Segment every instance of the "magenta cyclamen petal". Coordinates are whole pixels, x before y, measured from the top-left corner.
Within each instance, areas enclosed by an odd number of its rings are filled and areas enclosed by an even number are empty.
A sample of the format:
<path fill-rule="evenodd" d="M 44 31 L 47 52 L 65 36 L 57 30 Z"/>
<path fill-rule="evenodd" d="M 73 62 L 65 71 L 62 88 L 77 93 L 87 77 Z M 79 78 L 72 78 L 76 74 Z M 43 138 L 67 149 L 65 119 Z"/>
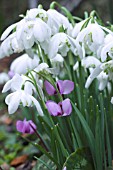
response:
<path fill-rule="evenodd" d="M 47 101 L 46 105 L 49 112 L 52 116 L 67 116 L 71 114 L 72 110 L 72 105 L 71 107 L 70 99 L 66 99 L 63 101 L 58 103 L 58 104 L 53 101 Z"/>
<path fill-rule="evenodd" d="M 62 80 L 58 80 L 57 83 L 57 87 L 61 95 L 62 94 L 63 94 L 64 91 L 63 86 L 63 82 L 65 81 Z"/>
<path fill-rule="evenodd" d="M 46 79 L 44 83 L 46 90 L 46 91 L 50 96 L 56 94 L 56 91 L 54 87 L 53 87 Z"/>
<path fill-rule="evenodd" d="M 47 101 L 46 105 L 49 112 L 52 116 L 55 116 L 62 115 L 62 111 L 59 105 L 53 101 Z"/>
<path fill-rule="evenodd" d="M 62 101 L 62 104 L 63 116 L 67 116 L 71 114 L 72 110 L 72 105 L 71 107 L 70 99 L 66 98 L 68 99 L 64 99 L 66 100 Z"/>
<path fill-rule="evenodd" d="M 36 125 L 33 123 L 32 120 L 26 121 L 26 119 L 24 119 L 23 121 L 18 120 L 16 124 L 17 131 L 21 132 L 21 133 L 28 133 L 28 134 L 31 134 L 34 133 L 34 129 L 36 130 Z M 32 125 L 32 127 L 31 126 Z M 33 127 L 33 128 L 32 128 Z"/>
<path fill-rule="evenodd" d="M 67 94 L 71 93 L 74 89 L 74 82 L 73 82 L 69 80 L 64 80 L 63 83 L 63 94 Z"/>

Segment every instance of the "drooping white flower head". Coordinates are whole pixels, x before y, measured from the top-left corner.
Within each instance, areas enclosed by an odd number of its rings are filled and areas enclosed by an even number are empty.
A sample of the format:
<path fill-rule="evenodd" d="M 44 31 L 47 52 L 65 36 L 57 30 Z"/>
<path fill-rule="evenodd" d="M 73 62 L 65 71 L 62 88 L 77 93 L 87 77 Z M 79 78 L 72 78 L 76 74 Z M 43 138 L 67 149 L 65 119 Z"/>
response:
<path fill-rule="evenodd" d="M 108 44 L 107 42 L 106 45 L 102 48 L 101 53 L 101 58 L 102 62 L 107 61 L 105 60 L 109 57 L 108 56 L 112 59 L 113 59 L 113 38 L 111 42 L 111 38 Z"/>
<path fill-rule="evenodd" d="M 28 70 L 32 70 L 36 67 L 38 66 L 39 62 L 39 57 L 38 56 L 34 54 L 34 58 L 33 59 L 28 56 L 27 54 L 24 54 L 14 60 L 11 64 L 10 69 L 12 71 L 15 73 L 21 74 L 25 74 Z"/>
<path fill-rule="evenodd" d="M 60 56 L 64 56 L 63 57 L 67 55 L 67 53 L 70 49 L 73 53 L 75 49 L 74 44 L 73 45 L 69 38 L 69 36 L 68 36 L 64 33 L 58 33 L 54 35 L 51 39 L 49 44 L 48 53 L 48 57 L 51 59 L 55 57 L 58 53 L 62 55 Z"/>
<path fill-rule="evenodd" d="M 15 91 L 21 90 L 24 85 L 24 91 L 30 94 L 31 95 L 34 93 L 32 92 L 36 90 L 35 89 L 34 85 L 30 82 L 29 83 L 30 79 L 23 75 L 21 77 L 19 74 L 15 74 L 11 80 L 7 81 L 7 82 L 4 86 L 2 92 L 3 93 L 4 93 L 10 90 Z"/>
<path fill-rule="evenodd" d="M 81 55 L 80 58 L 82 58 L 86 55 L 84 54 L 89 54 L 93 52 L 95 54 L 100 46 L 101 45 L 104 43 L 105 32 L 102 29 L 98 24 L 94 23 L 89 23 L 87 27 L 82 30 L 78 35 L 76 39 L 76 43 L 78 44 L 77 47 L 79 52 L 80 49 L 78 48 L 81 48 L 83 52 L 81 52 L 83 53 L 79 55 Z"/>
<path fill-rule="evenodd" d="M 72 33 L 72 37 L 75 38 L 76 38 L 79 32 L 81 31 L 82 27 L 87 20 L 87 19 L 84 20 L 78 23 L 76 23 L 73 29 Z"/>
<path fill-rule="evenodd" d="M 20 104 L 21 102 L 23 106 L 32 107 L 34 103 L 34 105 L 35 105 L 38 112 L 40 116 L 43 116 L 43 112 L 39 103 L 35 98 L 28 93 L 23 90 L 19 90 L 10 94 L 6 97 L 5 101 L 8 106 L 8 110 L 9 114 L 12 114 L 16 112 Z"/>
<path fill-rule="evenodd" d="M 63 26 L 64 30 L 69 34 L 70 34 L 72 30 L 72 26 L 67 18 L 68 17 L 66 17 L 54 9 L 50 9 L 47 11 L 48 19 L 47 24 L 51 27 L 52 31 L 52 35 L 53 35 L 59 32 L 60 27 Z"/>
<path fill-rule="evenodd" d="M 110 61 L 103 63 L 102 63 L 99 65 L 94 69 L 92 71 L 86 82 L 85 87 L 88 88 L 89 88 L 90 85 L 95 78 L 96 78 L 98 79 L 100 83 L 99 84 L 99 89 L 102 90 L 106 87 L 109 81 L 109 80 L 113 81 L 113 60 L 110 60 Z"/>
<path fill-rule="evenodd" d="M 0 47 L 0 58 L 5 58 L 3 57 L 9 56 L 14 53 L 18 53 L 22 52 L 24 48 L 22 44 L 18 42 L 16 37 L 16 33 L 14 33 L 12 34 L 3 41 Z"/>

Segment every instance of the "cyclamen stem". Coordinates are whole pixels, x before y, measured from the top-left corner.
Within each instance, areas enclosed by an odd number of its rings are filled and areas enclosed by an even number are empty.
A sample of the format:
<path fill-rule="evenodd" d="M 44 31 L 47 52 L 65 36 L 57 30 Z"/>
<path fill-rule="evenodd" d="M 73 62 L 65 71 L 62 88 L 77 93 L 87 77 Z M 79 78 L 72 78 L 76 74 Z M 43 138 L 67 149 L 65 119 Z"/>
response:
<path fill-rule="evenodd" d="M 30 125 L 34 131 L 36 135 L 40 140 L 47 152 L 49 151 L 47 147 L 39 134 L 36 130 L 37 129 L 33 129 L 35 128 L 30 124 Z"/>

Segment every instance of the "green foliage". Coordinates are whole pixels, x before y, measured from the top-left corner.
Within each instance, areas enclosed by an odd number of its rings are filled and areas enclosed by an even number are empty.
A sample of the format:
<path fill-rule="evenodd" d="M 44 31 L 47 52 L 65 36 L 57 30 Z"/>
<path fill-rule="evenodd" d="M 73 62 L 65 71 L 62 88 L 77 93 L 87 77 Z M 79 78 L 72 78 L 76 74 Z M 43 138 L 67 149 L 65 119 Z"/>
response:
<path fill-rule="evenodd" d="M 91 155 L 88 149 L 89 148 L 80 148 L 82 149 L 77 149 L 75 152 L 70 155 L 69 156 L 66 161 L 64 165 L 65 168 L 66 166 L 66 170 L 71 170 L 69 169 L 74 170 L 94 170 L 92 159 Z"/>
<path fill-rule="evenodd" d="M 46 170 L 56 170 L 56 166 L 50 159 L 49 160 L 47 156 L 43 155 L 39 158 L 38 157 L 34 157 L 38 160 L 34 168 L 32 169 L 35 170 L 43 170 L 41 169 Z"/>

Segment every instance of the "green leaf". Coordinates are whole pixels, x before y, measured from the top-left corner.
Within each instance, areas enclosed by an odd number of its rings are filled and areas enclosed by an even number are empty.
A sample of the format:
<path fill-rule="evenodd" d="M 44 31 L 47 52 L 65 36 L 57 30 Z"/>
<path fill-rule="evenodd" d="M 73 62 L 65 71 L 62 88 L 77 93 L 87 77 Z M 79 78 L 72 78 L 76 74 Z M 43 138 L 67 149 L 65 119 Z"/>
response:
<path fill-rule="evenodd" d="M 91 153 L 90 153 L 88 148 L 80 148 L 82 149 L 78 149 L 69 156 L 64 164 L 64 167 L 66 167 L 66 170 L 94 170 L 94 168 L 92 160 Z"/>

